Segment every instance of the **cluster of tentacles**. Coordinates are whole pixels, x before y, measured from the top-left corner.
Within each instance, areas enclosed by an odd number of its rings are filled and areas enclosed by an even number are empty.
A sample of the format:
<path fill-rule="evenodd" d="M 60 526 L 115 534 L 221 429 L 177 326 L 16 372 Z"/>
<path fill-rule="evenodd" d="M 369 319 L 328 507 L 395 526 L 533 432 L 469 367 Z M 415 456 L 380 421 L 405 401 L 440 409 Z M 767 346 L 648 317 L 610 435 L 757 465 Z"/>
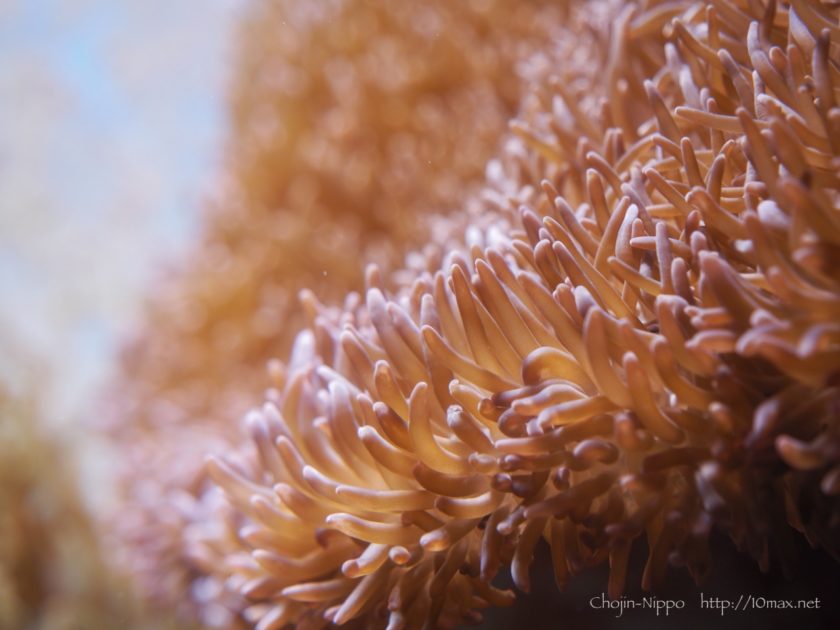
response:
<path fill-rule="evenodd" d="M 443 0 L 384 2 L 365 0 L 251 0 L 242 16 L 230 91 L 230 128 L 223 175 L 206 217 L 201 241 L 156 284 L 136 337 L 127 345 L 105 417 L 121 455 L 118 476 L 121 498 L 112 520 L 103 528 L 117 540 L 113 554 L 156 604 L 174 601 L 188 616 L 197 612 L 183 592 L 196 575 L 181 542 L 186 522 L 206 519 L 205 509 L 195 501 L 209 482 L 202 468 L 205 452 L 223 450 L 240 439 L 235 423 L 263 390 L 265 361 L 287 353 L 296 332 L 306 323 L 295 298 L 301 288 L 318 284 L 321 299 L 333 301 L 363 284 L 361 259 L 393 267 L 408 249 L 427 240 L 426 221 L 433 212 L 444 214 L 460 207 L 482 185 L 485 162 L 493 155 L 520 100 L 532 66 L 519 64 L 546 45 L 563 14 L 562 4 L 547 0 L 458 2 Z M 199 614 L 212 624 L 223 623 L 223 611 L 213 612 L 201 596 Z"/>
<path fill-rule="evenodd" d="M 840 324 L 838 153 L 840 141 L 840 32 L 837 7 L 813 1 L 716 0 L 707 2 L 590 3 L 591 46 L 586 72 L 555 78 L 548 71 L 522 110 L 502 159 L 491 164 L 484 204 L 458 247 L 430 248 L 393 277 L 370 268 L 364 298 L 351 293 L 341 309 L 323 307 L 310 292 L 301 297 L 311 325 L 297 337 L 289 362 L 270 364 L 273 385 L 263 406 L 249 415 L 250 447 L 208 460 L 208 472 L 225 492 L 214 523 L 196 523 L 188 534 L 196 562 L 242 598 L 243 618 L 260 628 L 313 627 L 357 621 L 367 627 L 451 626 L 479 619 L 479 609 L 509 603 L 514 595 L 490 585 L 504 565 L 518 588 L 527 591 L 533 551 L 540 538 L 549 541 L 558 585 L 588 566 L 610 562 L 609 594 L 622 593 L 631 545 L 643 537 L 650 548 L 642 585 L 653 589 L 671 564 L 683 566 L 699 581 L 709 568 L 708 532 L 718 526 L 766 567 L 773 556 L 787 562 L 794 528 L 834 555 L 840 554 Z M 562 64 L 570 49 L 560 46 L 546 67 Z"/>

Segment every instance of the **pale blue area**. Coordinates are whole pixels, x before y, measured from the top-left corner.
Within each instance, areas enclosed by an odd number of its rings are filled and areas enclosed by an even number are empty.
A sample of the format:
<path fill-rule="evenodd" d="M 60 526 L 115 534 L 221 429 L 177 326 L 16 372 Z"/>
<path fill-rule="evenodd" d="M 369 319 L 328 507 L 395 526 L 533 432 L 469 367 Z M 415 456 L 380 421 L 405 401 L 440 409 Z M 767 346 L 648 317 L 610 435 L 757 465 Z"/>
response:
<path fill-rule="evenodd" d="M 225 126 L 224 106 L 219 75 L 189 80 L 180 85 L 171 75 L 162 83 L 148 82 L 142 95 L 153 102 L 133 102 L 122 86 L 109 57 L 113 44 L 121 38 L 137 37 L 140 30 L 150 30 L 149 45 L 155 46 L 154 23 L 146 19 L 135 25 L 132 19 L 144 2 L 101 0 L 79 4 L 83 7 L 74 16 L 70 9 L 56 10 L 65 3 L 60 0 L 23 0 L 13 6 L 11 18 L 0 22 L 0 57 L 10 54 L 27 55 L 36 63 L 48 69 L 70 96 L 68 126 L 58 131 L 63 137 L 52 147 L 50 172 L 63 175 L 60 181 L 70 206 L 86 205 L 77 220 L 95 220 L 105 207 L 97 196 L 103 188 L 96 185 L 97 178 L 120 178 L 120 173 L 108 172 L 116 165 L 100 163 L 86 156 L 85 139 L 118 138 L 130 149 L 140 148 L 157 134 L 170 136 L 156 140 L 171 142 L 178 159 L 161 163 L 160 167 L 176 169 L 172 193 L 188 188 L 215 166 L 220 132 Z M 173 199 L 162 207 L 148 208 L 148 212 L 161 215 L 161 236 L 170 244 L 189 236 L 195 227 L 195 208 L 184 208 L 180 199 Z M 182 8 L 188 5 L 201 16 L 218 18 L 220 12 L 232 18 L 232 3 L 192 1 L 173 4 L 181 9 L 154 11 L 161 24 L 173 19 L 181 19 L 184 29 L 206 27 L 200 19 L 182 19 L 193 15 Z M 178 121 L 178 134 L 171 137 L 171 129 L 154 127 L 149 110 L 163 111 L 171 121 Z M 184 73 L 208 75 L 206 68 L 184 66 Z M 191 34 L 184 32 L 184 47 L 190 47 Z M 173 68 L 185 60 L 173 59 Z M 204 55 L 198 55 L 197 61 L 204 62 Z M 29 103 L 21 102 L 17 106 L 28 107 Z M 226 42 L 219 42 L 219 50 Z"/>
<path fill-rule="evenodd" d="M 15 343 L 51 366 L 57 407 L 69 399 L 82 400 L 106 377 L 122 335 L 135 316 L 157 268 L 188 250 L 198 231 L 202 208 L 221 167 L 221 153 L 226 131 L 225 91 L 235 17 L 245 3 L 233 0 L 9 0 L 0 3 L 0 326 Z M 9 370 L 0 355 L 0 377 Z"/>

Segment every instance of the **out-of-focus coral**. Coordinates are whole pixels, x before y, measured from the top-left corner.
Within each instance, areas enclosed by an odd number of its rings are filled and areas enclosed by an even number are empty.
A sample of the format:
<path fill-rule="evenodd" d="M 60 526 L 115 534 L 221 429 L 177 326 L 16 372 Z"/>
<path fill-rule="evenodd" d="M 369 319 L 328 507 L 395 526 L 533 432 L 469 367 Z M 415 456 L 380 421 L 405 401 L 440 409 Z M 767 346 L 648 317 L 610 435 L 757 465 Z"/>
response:
<path fill-rule="evenodd" d="M 209 459 L 207 468 L 228 499 L 209 492 L 204 503 L 218 518 L 190 528 L 191 549 L 202 568 L 243 598 L 243 618 L 262 629 L 356 623 L 364 627 L 450 627 L 479 618 L 479 609 L 509 603 L 514 595 L 490 585 L 502 566 L 509 566 L 515 586 L 527 592 L 534 548 L 541 537 L 549 542 L 559 586 L 586 567 L 609 562 L 609 594 L 621 595 L 632 545 L 644 537 L 649 549 L 642 586 L 655 589 L 671 565 L 682 566 L 699 582 L 709 569 L 708 532 L 717 526 L 767 569 L 772 561 L 791 566 L 790 541 L 796 530 L 836 557 L 840 531 L 840 405 L 837 318 L 840 313 L 838 159 L 840 70 L 836 5 L 804 0 L 788 3 L 715 2 L 591 2 L 573 9 L 546 74 L 512 126 L 516 139 L 493 165 L 483 213 L 472 216 L 461 246 L 426 252 L 391 287 L 377 268 L 369 269 L 365 299 L 351 295 L 341 309 L 324 307 L 309 293 L 302 298 L 311 322 L 298 337 L 287 366 L 272 363 L 273 390 L 247 421 L 252 440 L 241 450 Z"/>
<path fill-rule="evenodd" d="M 200 460 L 207 450 L 220 450 L 236 432 L 234 420 L 264 388 L 264 362 L 284 353 L 305 319 L 296 299 L 299 289 L 312 285 L 325 301 L 339 300 L 348 290 L 361 288 L 362 260 L 393 266 L 406 250 L 428 240 L 427 216 L 461 210 L 483 179 L 487 161 L 495 152 L 535 68 L 534 56 L 548 46 L 566 11 L 565 3 L 488 1 L 378 2 L 359 0 L 256 2 L 242 24 L 240 58 L 231 90 L 232 119 L 225 179 L 208 215 L 203 241 L 155 288 L 141 330 L 125 352 L 121 380 L 111 392 L 113 431 L 122 447 L 124 498 L 114 524 L 127 548 L 125 560 L 151 595 L 189 605 L 182 593 L 196 566 L 182 557 L 185 522 L 204 519 L 195 500 L 206 483 Z"/>
<path fill-rule="evenodd" d="M 300 319 L 296 296 L 298 289 L 316 285 L 322 298 L 335 300 L 361 284 L 362 261 L 398 263 L 408 246 L 426 242 L 425 215 L 459 210 L 483 179 L 486 163 L 496 150 L 510 117 L 515 114 L 530 66 L 520 63 L 545 46 L 563 11 L 547 2 L 476 2 L 384 3 L 356 0 L 310 3 L 292 1 L 256 3 L 245 17 L 240 38 L 242 48 L 231 91 L 232 121 L 225 181 L 209 215 L 203 244 L 186 256 L 173 281 L 156 288 L 143 333 L 125 354 L 125 371 L 140 400 L 167 398 L 184 415 L 227 417 L 228 396 L 235 396 L 271 356 L 287 350 Z"/>
<path fill-rule="evenodd" d="M 80 497 L 66 452 L 45 437 L 36 406 L 31 398 L 15 397 L 0 386 L 0 627 L 39 630 L 74 630 L 80 628 L 113 628 L 171 627 L 162 616 L 146 616 L 134 598 L 126 578 L 115 576 L 103 559 L 94 528 Z"/>

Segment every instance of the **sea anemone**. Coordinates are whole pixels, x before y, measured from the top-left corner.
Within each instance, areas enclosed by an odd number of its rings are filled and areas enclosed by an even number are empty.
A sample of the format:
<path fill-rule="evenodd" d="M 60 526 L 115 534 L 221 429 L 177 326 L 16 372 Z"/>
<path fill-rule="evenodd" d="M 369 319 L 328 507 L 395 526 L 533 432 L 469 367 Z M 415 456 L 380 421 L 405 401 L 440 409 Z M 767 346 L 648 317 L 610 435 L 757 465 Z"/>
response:
<path fill-rule="evenodd" d="M 361 259 L 395 267 L 407 246 L 421 246 L 428 238 L 427 217 L 459 209 L 481 185 L 486 162 L 495 152 L 536 66 L 520 63 L 547 45 L 564 12 L 563 4 L 539 1 L 513 3 L 497 0 L 455 3 L 437 0 L 422 3 L 345 0 L 317 2 L 259 0 L 244 14 L 230 96 L 231 121 L 223 180 L 208 212 L 202 241 L 156 284 L 137 337 L 126 346 L 107 416 L 120 456 L 121 501 L 105 528 L 119 539 L 113 555 L 138 578 L 144 591 L 157 602 L 173 600 L 190 615 L 198 608 L 209 624 L 224 624 L 224 612 L 205 602 L 209 586 L 194 586 L 191 596 L 185 593 L 197 575 L 194 559 L 185 553 L 183 533 L 187 523 L 207 521 L 206 506 L 197 501 L 209 484 L 202 469 L 204 453 L 228 449 L 241 435 L 231 419 L 241 416 L 265 387 L 263 367 L 271 356 L 284 356 L 305 319 L 295 297 L 301 287 L 317 285 L 322 299 L 333 301 L 362 285 Z"/>
<path fill-rule="evenodd" d="M 510 603 L 514 595 L 490 584 L 502 566 L 509 566 L 514 585 L 527 592 L 534 548 L 542 537 L 549 543 L 559 586 L 587 566 L 609 563 L 609 595 L 623 592 L 631 546 L 643 536 L 649 545 L 642 586 L 655 589 L 670 565 L 684 566 L 698 581 L 709 571 L 709 531 L 717 526 L 766 567 L 772 554 L 787 563 L 793 530 L 837 556 L 840 478 L 837 316 L 840 306 L 838 190 L 837 8 L 817 2 L 595 2 L 571 9 L 567 38 L 547 54 L 551 63 L 524 106 L 500 161 L 492 163 L 483 206 L 456 247 L 463 220 L 432 239 L 448 242 L 392 276 L 369 267 L 364 298 L 351 294 L 341 309 L 323 307 L 310 292 L 301 296 L 310 327 L 299 335 L 287 364 L 273 363 L 267 403 L 247 416 L 251 443 L 237 452 L 208 459 L 207 470 L 228 499 L 217 522 L 190 529 L 190 546 L 208 573 L 219 577 L 247 603 L 242 617 L 262 629 L 357 622 L 365 627 L 448 627 L 478 619 L 482 608 Z"/>

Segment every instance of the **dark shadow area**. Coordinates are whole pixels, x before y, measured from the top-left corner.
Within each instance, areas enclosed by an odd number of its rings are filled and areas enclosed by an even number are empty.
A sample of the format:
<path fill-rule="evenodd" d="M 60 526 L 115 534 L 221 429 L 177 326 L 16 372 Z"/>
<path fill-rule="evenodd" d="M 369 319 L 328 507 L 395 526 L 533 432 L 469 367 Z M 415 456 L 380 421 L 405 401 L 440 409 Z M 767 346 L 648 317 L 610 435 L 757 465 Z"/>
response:
<path fill-rule="evenodd" d="M 645 629 L 713 630 L 781 630 L 785 629 L 808 630 L 839 629 L 840 622 L 840 565 L 824 553 L 811 549 L 803 539 L 798 540 L 799 565 L 793 578 L 789 581 L 777 569 L 763 574 L 749 556 L 738 552 L 728 538 L 716 535 L 712 541 L 713 568 L 703 584 L 697 587 L 685 569 L 671 568 L 663 585 L 655 594 L 659 600 L 683 600 L 684 607 L 665 616 L 663 609 L 658 616 L 655 609 L 629 608 L 612 610 L 592 608 L 590 601 L 599 606 L 607 585 L 608 569 L 605 565 L 571 578 L 566 592 L 559 592 L 555 585 L 549 549 L 543 542 L 537 549 L 532 570 L 532 594 L 519 594 L 513 607 L 488 612 L 480 628 L 490 630 L 515 628 L 523 630 L 619 630 Z M 626 599 L 640 601 L 653 594 L 644 592 L 639 586 L 647 553 L 645 546 L 639 542 L 635 547 L 627 580 Z M 721 611 L 701 604 L 701 593 L 708 603 L 709 598 L 723 598 L 737 602 L 741 596 L 753 596 L 758 605 L 754 609 Z M 799 600 L 819 599 L 819 609 L 791 609 L 760 608 L 761 598 L 768 600 L 790 600 L 796 607 Z M 513 588 L 508 576 L 497 585 Z"/>

